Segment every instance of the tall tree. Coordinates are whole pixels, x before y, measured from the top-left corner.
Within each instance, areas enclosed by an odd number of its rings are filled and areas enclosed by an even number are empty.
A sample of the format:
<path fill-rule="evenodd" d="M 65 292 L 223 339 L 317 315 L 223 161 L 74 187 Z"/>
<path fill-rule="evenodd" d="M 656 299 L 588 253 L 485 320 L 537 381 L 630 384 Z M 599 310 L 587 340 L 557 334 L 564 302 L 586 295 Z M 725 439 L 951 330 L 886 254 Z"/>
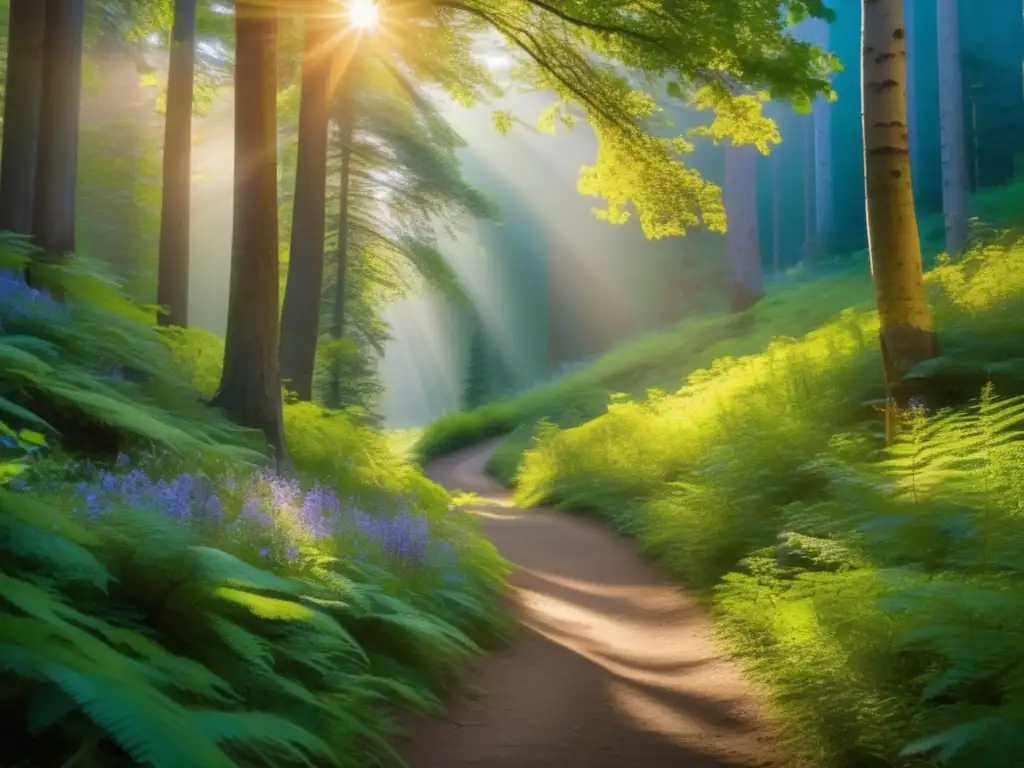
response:
<path fill-rule="evenodd" d="M 338 173 L 339 183 L 339 215 L 337 233 L 336 258 L 333 298 L 329 331 L 332 342 L 339 343 L 344 338 L 347 296 L 350 238 L 350 193 L 352 177 L 352 141 L 355 125 L 351 99 L 341 97 L 338 101 L 337 139 L 340 151 L 340 160 Z M 340 408 L 343 404 L 342 361 L 337 356 L 332 361 L 326 404 L 334 408 Z"/>
<path fill-rule="evenodd" d="M 158 317 L 160 324 L 184 327 L 188 325 L 190 246 L 192 121 L 194 95 L 197 0 L 175 0 L 173 29 L 171 34 L 166 113 L 157 297 L 158 304 L 167 310 Z"/>
<path fill-rule="evenodd" d="M 0 161 L 0 229 L 29 235 L 32 230 L 32 214 L 37 158 L 37 149 L 42 89 L 42 68 L 46 4 L 40 0 L 11 0 L 8 37 L 8 53 L 5 86 L 2 157 Z"/>
<path fill-rule="evenodd" d="M 362 57 L 350 68 L 335 101 L 332 164 L 336 169 L 338 198 L 337 244 L 330 313 L 325 324 L 331 341 L 325 402 L 334 407 L 351 404 L 348 375 L 354 372 L 351 354 L 359 347 L 355 340 L 370 341 L 366 326 L 349 309 L 367 275 L 375 273 L 378 291 L 397 299 L 416 277 L 459 307 L 467 304 L 467 297 L 455 273 L 437 248 L 437 227 L 454 237 L 459 223 L 470 218 L 496 218 L 497 212 L 491 201 L 464 181 L 456 150 L 466 145 L 413 83 L 385 62 Z M 353 285 L 353 268 L 359 271 Z"/>
<path fill-rule="evenodd" d="M 772 205 L 772 259 L 773 273 L 777 275 L 780 271 L 781 255 L 781 197 L 780 174 L 780 163 L 779 156 L 774 153 L 771 158 L 772 180 L 772 189 L 771 193 Z"/>
<path fill-rule="evenodd" d="M 819 15 L 829 13 L 819 0 L 738 1 L 609 15 L 604 7 L 584 5 L 565 10 L 536 0 L 500 10 L 480 0 L 436 0 L 427 4 L 389 5 L 382 23 L 389 34 L 378 36 L 390 56 L 417 57 L 424 70 L 444 73 L 435 81 L 465 101 L 486 77 L 486 66 L 473 56 L 468 33 L 492 28 L 522 54 L 524 66 L 514 68 L 519 78 L 554 92 L 561 101 L 582 107 L 599 137 L 599 153 L 594 166 L 585 169 L 578 188 L 609 200 L 609 209 L 600 214 L 613 221 L 625 220 L 624 206 L 632 204 L 648 237 L 677 235 L 702 219 L 721 229 L 724 219 L 719 192 L 677 161 L 687 148 L 683 137 L 664 137 L 646 130 L 659 111 L 656 100 L 623 75 L 618 64 L 659 77 L 673 71 L 694 88 L 694 98 L 722 115 L 723 139 L 737 134 L 747 143 L 767 144 L 777 134 L 755 98 L 734 98 L 723 76 L 779 98 L 810 97 L 829 88 L 820 62 L 804 45 L 785 34 L 784 6 L 794 4 Z M 263 429 L 274 446 L 283 450 L 278 341 L 275 167 L 274 19 L 253 14 L 269 5 L 264 0 L 239 0 L 236 5 L 236 192 L 231 287 L 224 370 L 217 401 L 240 422 Z"/>
<path fill-rule="evenodd" d="M 488 393 L 486 339 L 485 330 L 478 312 L 474 309 L 467 313 L 470 326 L 470 335 L 468 347 L 466 365 L 461 396 L 461 407 L 465 410 L 471 410 L 483 405 Z"/>
<path fill-rule="evenodd" d="M 239 0 L 236 9 L 235 122 L 234 205 L 229 300 L 222 379 L 212 404 L 224 409 L 238 424 L 263 431 L 279 464 L 286 461 L 278 345 L 279 321 L 279 282 L 277 172 L 277 16 L 270 5 L 252 0 Z"/>
<path fill-rule="evenodd" d="M 36 242 L 49 256 L 60 256 L 75 250 L 75 220 L 84 25 L 85 21 L 85 0 L 46 0 L 45 27 L 43 43 L 42 94 L 39 128 L 38 151 L 32 230 Z"/>
<path fill-rule="evenodd" d="M 280 352 L 282 377 L 286 387 L 302 401 L 312 400 L 324 263 L 326 190 L 328 158 L 328 133 L 330 102 L 331 61 L 336 51 L 327 47 L 332 44 L 330 17 L 325 13 L 312 15 L 306 22 L 305 47 L 302 63 L 298 148 L 288 273 L 282 311 Z"/>
<path fill-rule="evenodd" d="M 820 255 L 827 250 L 828 235 L 832 222 L 832 187 L 833 183 L 832 157 L 831 104 L 827 98 L 819 96 L 814 102 L 812 109 L 815 170 L 814 174 L 815 188 L 815 246 Z M 815 19 L 810 22 L 810 34 L 811 42 L 823 50 L 829 50 L 830 25 L 825 19 Z"/>
<path fill-rule="evenodd" d="M 862 44 L 863 60 L 862 104 L 869 250 L 881 327 L 880 334 L 886 386 L 892 404 L 905 407 L 907 394 L 899 385 L 907 372 L 915 365 L 938 354 L 938 344 L 924 286 L 922 261 L 911 180 L 907 127 L 905 35 L 901 0 L 863 0 Z M 891 407 L 887 424 L 889 435 L 896 424 Z"/>
<path fill-rule="evenodd" d="M 803 182 L 804 228 L 803 259 L 805 264 L 810 265 L 815 264 L 818 259 L 817 216 L 817 171 L 815 137 L 815 126 L 813 117 L 801 119 L 804 131 L 803 140 Z"/>
<path fill-rule="evenodd" d="M 757 198 L 757 150 L 751 146 L 735 146 L 730 143 L 726 148 L 725 207 L 728 218 L 727 240 L 728 290 L 730 308 L 734 311 L 743 311 L 757 302 L 763 293 L 763 274 L 759 241 Z"/>
<path fill-rule="evenodd" d="M 904 23 L 906 35 L 906 64 L 907 85 L 908 143 L 912 173 L 912 184 L 916 190 L 917 184 L 915 180 L 919 163 L 917 132 L 918 123 L 917 116 L 917 68 L 916 59 L 917 47 L 916 0 L 904 0 Z"/>
<path fill-rule="evenodd" d="M 959 0 L 937 0 L 938 60 L 942 177 L 942 192 L 946 248 L 948 255 L 957 256 L 964 250 L 967 238 L 967 201 L 968 179 L 964 124 L 963 76 L 961 64 L 961 44 L 959 26 Z"/>

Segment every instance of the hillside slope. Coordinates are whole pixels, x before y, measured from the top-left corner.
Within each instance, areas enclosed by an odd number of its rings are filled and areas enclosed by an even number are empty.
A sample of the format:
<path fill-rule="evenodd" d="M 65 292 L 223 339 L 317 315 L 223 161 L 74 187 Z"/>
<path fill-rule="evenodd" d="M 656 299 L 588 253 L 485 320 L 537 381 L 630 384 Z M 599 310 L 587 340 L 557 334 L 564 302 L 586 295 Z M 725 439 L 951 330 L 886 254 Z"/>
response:
<path fill-rule="evenodd" d="M 787 749 L 814 768 L 942 766 L 1004 768 L 1024 745 L 1024 680 L 1018 671 L 1024 631 L 1018 608 L 1024 597 L 1024 474 L 1024 351 L 1024 240 L 992 231 L 965 258 L 930 269 L 927 279 L 943 353 L 912 371 L 927 395 L 906 414 L 905 430 L 895 445 L 884 448 L 878 408 L 882 387 L 877 320 L 866 275 L 835 276 L 773 295 L 742 317 L 703 319 L 612 354 L 595 365 L 519 398 L 441 421 L 423 437 L 421 450 L 472 438 L 475 431 L 516 429 L 495 466 L 506 478 L 515 472 L 517 503 L 524 507 L 553 503 L 593 514 L 635 539 L 641 550 L 709 600 L 734 651 L 773 692 Z M 644 388 L 678 374 L 684 385 L 644 396 Z M 642 397 L 623 396 L 598 409 L 597 402 L 619 387 Z M 565 422 L 542 427 L 533 439 L 530 424 L 545 417 Z"/>

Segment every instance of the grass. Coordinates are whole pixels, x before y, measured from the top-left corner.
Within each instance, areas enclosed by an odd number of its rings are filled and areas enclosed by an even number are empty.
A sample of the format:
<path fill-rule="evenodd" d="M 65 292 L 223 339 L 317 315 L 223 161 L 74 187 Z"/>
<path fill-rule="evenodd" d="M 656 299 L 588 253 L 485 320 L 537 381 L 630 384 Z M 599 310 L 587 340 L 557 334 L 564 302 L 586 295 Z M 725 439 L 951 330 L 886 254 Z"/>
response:
<path fill-rule="evenodd" d="M 539 421 L 546 420 L 568 426 L 594 418 L 605 411 L 611 396 L 621 392 L 633 397 L 643 396 L 648 389 L 672 389 L 691 371 L 710 365 L 716 359 L 756 352 L 777 336 L 798 335 L 826 320 L 854 297 L 871 302 L 870 279 L 860 273 L 844 272 L 820 282 L 809 283 L 772 294 L 749 311 L 740 315 L 723 314 L 684 321 L 673 329 L 619 347 L 586 368 L 506 400 L 492 402 L 474 411 L 449 413 L 423 430 L 414 454 L 421 463 L 481 440 L 516 432 L 514 446 L 522 445 Z M 500 476 L 507 481 L 514 464 L 510 460 Z"/>
<path fill-rule="evenodd" d="M 1024 630 L 1019 615 L 1024 564 L 1022 415 L 1024 411 L 1024 357 L 1018 346 L 1024 327 L 1024 242 L 1012 228 L 1024 187 L 1019 185 L 975 197 L 974 250 L 956 264 L 933 258 L 927 281 L 944 354 L 912 372 L 923 398 L 905 416 L 904 433 L 886 450 L 877 409 L 882 393 L 877 319 L 863 257 L 853 270 L 779 290 L 744 315 L 701 318 L 614 351 L 591 366 L 522 395 L 464 414 L 451 414 L 425 430 L 417 454 L 426 458 L 494 434 L 508 435 L 491 459 L 490 471 L 514 486 L 521 506 L 553 503 L 594 514 L 635 539 L 640 549 L 709 601 L 725 641 L 771 692 L 795 764 L 824 768 L 903 768 L 935 766 L 1002 768 L 1016 763 L 1024 732 L 1024 678 L 1020 675 Z"/>
<path fill-rule="evenodd" d="M 396 710 L 438 711 L 443 689 L 458 682 L 464 661 L 505 637 L 509 622 L 499 608 L 507 565 L 447 494 L 392 450 L 389 439 L 354 416 L 293 402 L 285 406 L 285 427 L 297 475 L 285 478 L 263 469 L 262 442 L 204 406 L 199 395 L 212 392 L 219 374 L 220 340 L 198 331 L 161 331 L 108 283 L 74 263 L 47 276 L 67 300 L 27 287 L 16 270 L 25 261 L 23 244 L 9 240 L 0 257 L 8 267 L 0 281 L 0 550 L 4 564 L 0 579 L 0 708 L 9 727 L 0 758 L 4 765 L 48 764 L 149 765 L 159 768 L 253 765 L 378 766 L 401 764 L 389 744 Z"/>
<path fill-rule="evenodd" d="M 730 645 L 774 692 L 789 748 L 808 766 L 1005 766 L 1022 745 L 1024 678 L 1018 678 L 1020 624 L 1015 606 L 1024 572 L 1024 539 L 1018 510 L 1024 509 L 1024 445 L 1018 439 L 1024 402 L 977 395 L 987 383 L 1004 397 L 1024 392 L 1024 360 L 1016 345 L 1024 329 L 1024 242 L 978 249 L 959 263 L 942 265 L 927 276 L 945 355 L 913 372 L 928 393 L 922 407 L 909 413 L 906 431 L 897 445 L 885 452 L 875 405 L 881 394 L 876 312 L 848 307 L 800 338 L 779 338 L 744 357 L 720 358 L 707 368 L 692 373 L 678 392 L 615 402 L 604 415 L 573 428 L 543 427 L 517 469 L 517 500 L 524 506 L 550 502 L 591 511 L 635 538 L 641 549 L 686 583 L 709 595 Z"/>
<path fill-rule="evenodd" d="M 514 484 L 520 458 L 541 421 L 551 421 L 564 427 L 579 425 L 604 413 L 613 397 L 621 394 L 633 399 L 645 397 L 648 390 L 675 391 L 691 372 L 710 367 L 714 361 L 752 354 L 764 349 L 773 339 L 798 337 L 812 331 L 846 308 L 872 308 L 874 299 L 867 269 L 868 254 L 860 251 L 810 275 L 796 268 L 751 310 L 740 315 L 722 314 L 686 319 L 673 328 L 619 346 L 588 365 L 575 368 L 572 373 L 513 396 L 490 402 L 475 410 L 450 412 L 421 431 L 411 453 L 420 463 L 494 437 L 508 436 L 494 455 L 487 469 L 505 484 Z M 1014 243 L 1020 230 L 1020 210 L 1024 209 L 1024 182 L 1005 187 L 983 190 L 971 197 L 972 237 L 979 244 L 1001 247 Z M 920 224 L 927 264 L 934 265 L 944 236 L 942 216 L 923 217 Z"/>

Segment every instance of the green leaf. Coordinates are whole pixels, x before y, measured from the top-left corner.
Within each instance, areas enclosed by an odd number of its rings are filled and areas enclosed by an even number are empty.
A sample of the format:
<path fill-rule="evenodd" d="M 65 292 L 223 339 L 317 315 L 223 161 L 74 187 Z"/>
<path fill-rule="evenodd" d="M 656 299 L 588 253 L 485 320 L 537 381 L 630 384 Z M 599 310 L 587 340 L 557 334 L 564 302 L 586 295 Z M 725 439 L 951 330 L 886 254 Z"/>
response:
<path fill-rule="evenodd" d="M 972 743 L 981 740 L 990 729 L 998 725 L 999 721 L 995 718 L 982 718 L 964 723 L 933 735 L 916 740 L 903 749 L 899 755 L 908 757 L 938 750 L 936 757 L 941 763 L 950 759 Z"/>
<path fill-rule="evenodd" d="M 509 111 L 499 111 L 492 112 L 492 120 L 496 131 L 502 135 L 507 135 L 513 128 L 515 121 L 514 116 Z"/>
<path fill-rule="evenodd" d="M 47 445 L 46 437 L 39 433 L 25 429 L 19 432 L 18 435 L 19 439 L 31 445 L 42 447 Z"/>

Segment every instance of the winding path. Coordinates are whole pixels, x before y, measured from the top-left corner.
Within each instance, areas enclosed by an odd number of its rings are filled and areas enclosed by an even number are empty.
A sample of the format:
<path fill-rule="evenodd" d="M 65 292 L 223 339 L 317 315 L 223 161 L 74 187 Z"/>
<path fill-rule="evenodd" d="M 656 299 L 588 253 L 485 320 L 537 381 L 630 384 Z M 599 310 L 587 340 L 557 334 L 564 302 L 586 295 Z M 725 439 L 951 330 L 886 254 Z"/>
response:
<path fill-rule="evenodd" d="M 709 620 L 701 609 L 636 555 L 631 544 L 594 522 L 545 509 L 521 510 L 512 505 L 510 494 L 484 475 L 484 467 L 494 443 L 442 458 L 428 468 L 428 476 L 448 488 L 475 492 L 486 499 L 473 510 L 484 519 L 485 532 L 517 569 L 512 578 L 514 609 L 526 629 L 510 648 L 482 660 L 475 674 L 476 697 L 462 696 L 451 702 L 446 719 L 407 722 L 410 738 L 399 749 L 412 768 L 743 768 L 780 765 L 757 692 L 714 643 Z"/>

